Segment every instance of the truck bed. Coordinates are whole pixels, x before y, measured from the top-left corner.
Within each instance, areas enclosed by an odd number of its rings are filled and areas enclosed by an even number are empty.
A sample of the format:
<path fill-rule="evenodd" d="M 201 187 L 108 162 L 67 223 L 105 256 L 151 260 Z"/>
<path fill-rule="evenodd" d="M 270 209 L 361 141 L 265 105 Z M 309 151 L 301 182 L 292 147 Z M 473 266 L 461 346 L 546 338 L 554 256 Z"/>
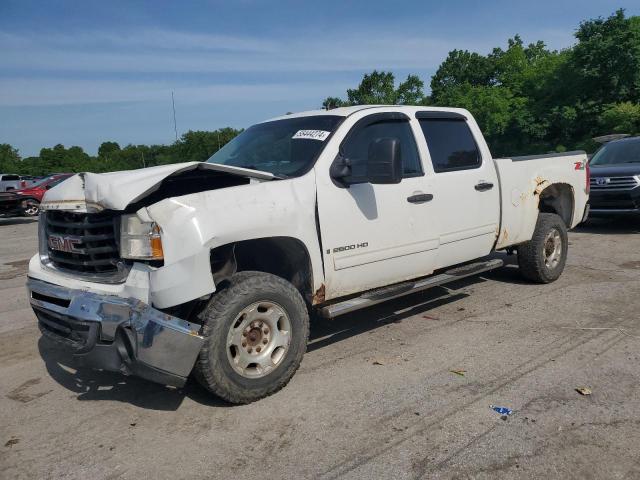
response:
<path fill-rule="evenodd" d="M 553 184 L 565 186 L 573 193 L 573 201 L 567 206 L 568 214 L 566 220 L 568 228 L 573 228 L 583 220 L 585 206 L 588 202 L 587 156 L 585 152 L 577 151 L 557 154 L 537 155 L 494 159 L 501 185 L 501 224 L 495 249 L 501 249 L 521 243 L 530 239 L 534 231 L 540 195 L 547 187 Z"/>

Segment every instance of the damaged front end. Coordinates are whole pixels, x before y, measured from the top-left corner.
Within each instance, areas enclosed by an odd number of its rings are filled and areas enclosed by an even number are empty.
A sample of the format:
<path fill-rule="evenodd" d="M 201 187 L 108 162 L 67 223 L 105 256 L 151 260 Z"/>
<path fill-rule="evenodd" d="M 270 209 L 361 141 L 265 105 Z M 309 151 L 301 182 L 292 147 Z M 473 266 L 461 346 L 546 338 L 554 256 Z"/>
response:
<path fill-rule="evenodd" d="M 39 327 L 44 336 L 69 350 L 83 365 L 94 368 L 134 375 L 166 385 L 180 386 L 184 384 L 194 365 L 203 343 L 203 337 L 198 334 L 200 326 L 162 312 L 136 299 L 70 289 L 34 279 L 29 279 L 27 284 L 31 305 L 38 319 Z"/>

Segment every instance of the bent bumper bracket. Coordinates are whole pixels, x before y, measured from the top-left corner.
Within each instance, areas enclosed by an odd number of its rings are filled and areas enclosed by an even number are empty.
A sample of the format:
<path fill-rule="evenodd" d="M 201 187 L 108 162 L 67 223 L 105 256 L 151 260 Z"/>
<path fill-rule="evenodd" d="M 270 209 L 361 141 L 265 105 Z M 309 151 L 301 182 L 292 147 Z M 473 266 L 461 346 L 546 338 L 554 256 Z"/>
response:
<path fill-rule="evenodd" d="M 39 326 L 44 335 L 69 349 L 86 366 L 136 375 L 150 380 L 169 385 L 183 386 L 192 369 L 203 343 L 203 337 L 199 335 L 200 325 L 166 314 L 136 299 L 100 294 L 58 286 L 29 277 L 27 284 L 31 305 L 39 321 Z"/>

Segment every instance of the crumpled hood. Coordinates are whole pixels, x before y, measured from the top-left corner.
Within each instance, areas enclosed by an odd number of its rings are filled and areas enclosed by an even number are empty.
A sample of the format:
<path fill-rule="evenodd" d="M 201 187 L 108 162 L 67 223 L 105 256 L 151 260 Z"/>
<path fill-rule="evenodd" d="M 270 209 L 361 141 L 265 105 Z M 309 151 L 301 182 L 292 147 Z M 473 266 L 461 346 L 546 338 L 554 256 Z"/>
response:
<path fill-rule="evenodd" d="M 71 210 L 84 212 L 99 211 L 106 209 L 117 210 L 124 210 L 128 205 L 141 199 L 154 192 L 166 178 L 192 170 L 211 170 L 261 180 L 274 180 L 274 175 L 270 173 L 230 166 L 200 162 L 187 162 L 146 168 L 142 169 L 99 174 L 91 173 L 81 173 L 74 175 L 50 190 L 45 195 L 41 206 L 42 210 Z"/>

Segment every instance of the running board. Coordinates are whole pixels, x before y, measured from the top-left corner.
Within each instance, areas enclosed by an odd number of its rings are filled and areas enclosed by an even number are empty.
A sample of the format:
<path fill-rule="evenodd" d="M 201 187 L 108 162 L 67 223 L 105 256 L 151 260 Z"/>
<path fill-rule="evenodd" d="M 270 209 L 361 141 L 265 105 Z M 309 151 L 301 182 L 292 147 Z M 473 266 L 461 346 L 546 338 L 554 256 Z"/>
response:
<path fill-rule="evenodd" d="M 503 259 L 493 259 L 486 261 L 473 263 L 454 268 L 440 274 L 428 277 L 415 281 L 406 282 L 366 292 L 360 296 L 322 307 L 320 311 L 323 317 L 327 318 L 331 318 L 380 303 L 389 300 L 435 287 L 467 277 L 498 268 L 504 265 Z"/>

